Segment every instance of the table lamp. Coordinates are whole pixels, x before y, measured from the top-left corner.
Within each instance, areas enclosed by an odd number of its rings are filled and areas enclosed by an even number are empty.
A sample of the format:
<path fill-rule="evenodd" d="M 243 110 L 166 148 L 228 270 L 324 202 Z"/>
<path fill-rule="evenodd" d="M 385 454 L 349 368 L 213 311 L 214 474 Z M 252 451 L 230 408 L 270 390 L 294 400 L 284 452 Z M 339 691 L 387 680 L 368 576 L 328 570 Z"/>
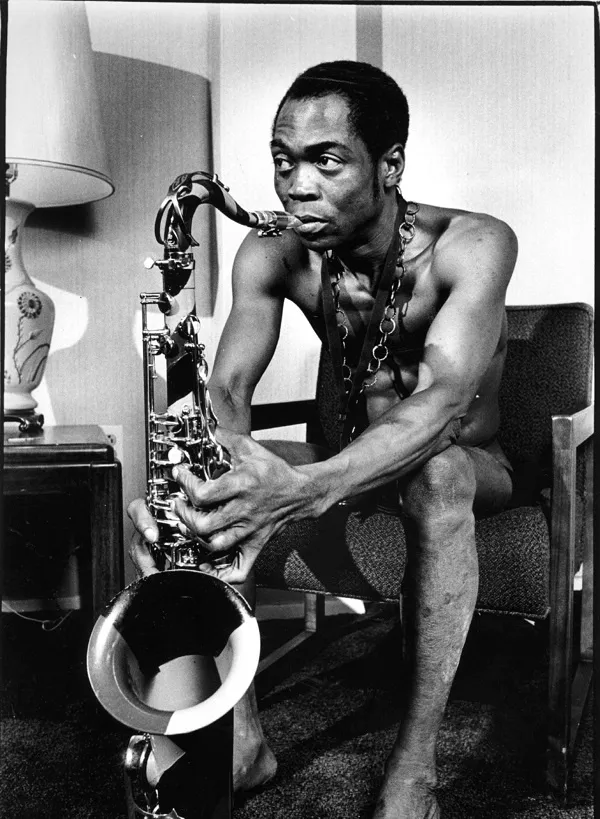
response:
<path fill-rule="evenodd" d="M 108 173 L 96 92 L 90 35 L 84 3 L 67 0 L 16 0 L 8 5 L 6 105 L 6 183 L 5 289 L 4 420 L 19 421 L 21 430 L 41 428 L 44 417 L 34 412 L 38 402 L 30 394 L 41 382 L 49 352 L 54 321 L 54 306 L 49 296 L 34 285 L 23 264 L 21 242 L 26 219 L 35 208 L 77 205 L 105 198 L 113 193 L 114 187 Z"/>

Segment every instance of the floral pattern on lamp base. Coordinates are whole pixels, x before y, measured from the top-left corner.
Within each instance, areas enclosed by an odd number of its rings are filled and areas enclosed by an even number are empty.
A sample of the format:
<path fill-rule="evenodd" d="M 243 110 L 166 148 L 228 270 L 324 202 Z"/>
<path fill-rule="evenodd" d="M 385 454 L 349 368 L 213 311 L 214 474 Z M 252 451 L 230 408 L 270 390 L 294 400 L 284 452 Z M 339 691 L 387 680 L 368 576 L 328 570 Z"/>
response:
<path fill-rule="evenodd" d="M 21 251 L 21 238 L 24 222 L 33 208 L 28 205 L 12 202 L 9 198 L 6 203 L 5 284 L 4 410 L 6 414 L 33 411 L 38 403 L 30 393 L 40 385 L 47 362 L 54 324 L 55 312 L 53 303 L 48 295 L 36 287 L 24 268 Z"/>

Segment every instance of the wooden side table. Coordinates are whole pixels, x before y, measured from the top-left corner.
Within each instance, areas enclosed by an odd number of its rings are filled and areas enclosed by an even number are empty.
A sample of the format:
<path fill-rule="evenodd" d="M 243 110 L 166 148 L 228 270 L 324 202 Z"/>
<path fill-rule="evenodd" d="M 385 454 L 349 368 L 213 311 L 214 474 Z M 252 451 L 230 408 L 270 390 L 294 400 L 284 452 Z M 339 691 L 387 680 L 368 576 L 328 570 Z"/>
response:
<path fill-rule="evenodd" d="M 76 538 L 79 557 L 81 606 L 94 621 L 108 601 L 122 589 L 124 580 L 123 549 L 121 464 L 115 459 L 114 450 L 99 426 L 62 426 L 48 427 L 36 434 L 8 432 L 5 425 L 3 478 L 5 518 L 11 506 L 24 505 L 34 517 L 37 503 L 41 506 L 57 503 L 57 515 L 65 517 L 64 510 L 73 510 L 73 530 L 67 536 Z M 71 515 L 67 515 L 67 530 Z"/>

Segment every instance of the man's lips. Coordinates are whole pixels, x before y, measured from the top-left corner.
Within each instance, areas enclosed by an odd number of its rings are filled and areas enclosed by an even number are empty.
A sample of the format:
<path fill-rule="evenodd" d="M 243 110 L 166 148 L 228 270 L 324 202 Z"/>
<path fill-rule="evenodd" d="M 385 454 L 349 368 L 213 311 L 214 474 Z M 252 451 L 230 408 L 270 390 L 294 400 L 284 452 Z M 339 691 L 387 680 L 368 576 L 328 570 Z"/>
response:
<path fill-rule="evenodd" d="M 326 221 L 318 216 L 310 214 L 297 214 L 296 212 L 295 217 L 303 223 L 313 222 L 317 221 L 318 222 Z"/>
<path fill-rule="evenodd" d="M 310 235 L 318 232 L 322 230 L 326 224 L 326 221 L 318 217 L 310 215 L 295 215 L 300 220 L 301 224 L 297 225 L 294 230 L 301 235 Z"/>

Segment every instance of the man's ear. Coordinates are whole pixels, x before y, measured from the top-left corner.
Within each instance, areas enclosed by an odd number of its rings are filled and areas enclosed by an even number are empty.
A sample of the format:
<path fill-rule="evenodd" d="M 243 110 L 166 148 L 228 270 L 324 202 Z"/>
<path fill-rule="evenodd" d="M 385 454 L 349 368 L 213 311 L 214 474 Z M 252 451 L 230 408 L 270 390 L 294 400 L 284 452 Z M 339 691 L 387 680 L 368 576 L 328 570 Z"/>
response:
<path fill-rule="evenodd" d="M 395 187 L 400 184 L 405 165 L 405 161 L 404 148 L 399 142 L 387 149 L 381 157 L 384 187 L 389 188 Z"/>

